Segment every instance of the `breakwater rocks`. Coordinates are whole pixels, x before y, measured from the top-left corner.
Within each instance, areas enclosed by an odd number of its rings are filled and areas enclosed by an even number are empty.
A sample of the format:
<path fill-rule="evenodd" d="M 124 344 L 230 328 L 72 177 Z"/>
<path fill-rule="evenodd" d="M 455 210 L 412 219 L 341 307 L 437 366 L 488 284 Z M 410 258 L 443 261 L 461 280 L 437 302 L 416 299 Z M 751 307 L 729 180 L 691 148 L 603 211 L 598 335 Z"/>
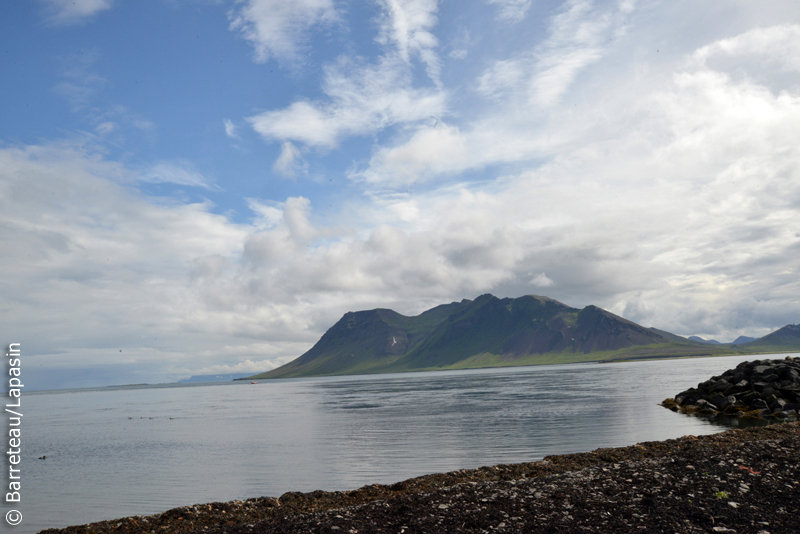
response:
<path fill-rule="evenodd" d="M 673 399 L 666 399 L 661 405 L 672 410 L 690 414 L 711 415 L 722 415 L 731 417 L 761 419 L 771 418 L 784 419 L 797 419 L 800 412 L 800 358 L 785 357 L 785 359 L 761 360 L 742 362 L 735 368 L 712 378 L 676 395 Z"/>

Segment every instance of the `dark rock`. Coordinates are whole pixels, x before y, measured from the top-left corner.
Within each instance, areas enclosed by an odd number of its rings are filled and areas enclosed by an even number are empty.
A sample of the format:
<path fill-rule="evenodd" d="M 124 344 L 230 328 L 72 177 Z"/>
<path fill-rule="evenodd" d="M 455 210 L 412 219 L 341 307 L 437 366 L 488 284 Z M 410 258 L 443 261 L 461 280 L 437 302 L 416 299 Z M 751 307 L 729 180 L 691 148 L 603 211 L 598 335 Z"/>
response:
<path fill-rule="evenodd" d="M 714 395 L 710 400 L 711 404 L 715 406 L 719 410 L 723 410 L 732 403 L 728 399 L 728 398 L 721 395 Z"/>
<path fill-rule="evenodd" d="M 743 394 L 738 397 L 739 401 L 745 404 L 749 405 L 750 401 L 753 400 L 760 398 L 758 394 L 754 392 L 748 392 Z"/>
<path fill-rule="evenodd" d="M 777 411 L 782 411 L 784 410 L 787 403 L 784 399 L 780 399 L 776 398 L 773 403 L 768 401 L 767 402 L 770 408 L 774 411 L 779 410 Z"/>
<path fill-rule="evenodd" d="M 677 395 L 672 403 L 662 403 L 667 407 L 690 413 L 698 412 L 704 415 L 711 415 L 724 412 L 728 414 L 733 413 L 738 417 L 754 416 L 755 411 L 763 416 L 789 417 L 800 412 L 800 358 L 787 357 L 782 360 L 762 360 L 740 363 L 736 368 L 725 371 L 722 375 L 713 377 Z"/>

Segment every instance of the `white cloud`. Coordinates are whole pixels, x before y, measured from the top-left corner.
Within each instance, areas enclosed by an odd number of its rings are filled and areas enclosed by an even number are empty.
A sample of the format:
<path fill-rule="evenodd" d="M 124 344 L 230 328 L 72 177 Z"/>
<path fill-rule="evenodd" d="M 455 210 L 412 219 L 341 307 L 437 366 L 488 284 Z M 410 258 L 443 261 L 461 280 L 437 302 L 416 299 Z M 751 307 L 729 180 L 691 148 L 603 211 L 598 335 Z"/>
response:
<path fill-rule="evenodd" d="M 441 67 L 440 62 L 434 51 L 439 42 L 431 31 L 438 21 L 436 14 L 438 10 L 437 0 L 381 0 L 384 10 L 378 42 L 384 44 L 391 42 L 395 45 L 400 56 L 406 63 L 410 62 L 412 55 L 418 55 L 426 65 L 429 77 L 438 84 Z"/>
<path fill-rule="evenodd" d="M 740 62 L 745 61 L 748 57 L 758 61 L 766 61 L 777 64 L 783 69 L 790 71 L 800 71 L 800 25 L 794 24 L 787 24 L 763 28 L 755 28 L 737 36 L 716 41 L 695 51 L 692 57 L 698 64 L 705 66 L 709 61 L 721 56 L 734 57 Z"/>
<path fill-rule="evenodd" d="M 547 277 L 546 273 L 539 273 L 530 280 L 530 284 L 536 287 L 541 288 L 546 288 L 554 286 L 556 284 L 548 277 Z"/>
<path fill-rule="evenodd" d="M 281 0 L 247 0 L 241 2 L 229 13 L 230 29 L 238 31 L 252 44 L 255 50 L 255 61 L 262 63 L 273 57 L 281 61 L 295 62 L 300 59 L 301 52 L 311 30 L 318 26 L 334 23 L 339 19 L 332 0 L 294 0 L 289 2 Z"/>
<path fill-rule="evenodd" d="M 460 170 L 471 160 L 466 140 L 460 133 L 458 128 L 439 122 L 434 128 L 428 127 L 418 130 L 409 141 L 397 147 L 380 149 L 372 158 L 366 171 L 353 174 L 353 177 L 374 183 L 390 183 L 394 186 L 426 181 L 432 176 Z"/>
<path fill-rule="evenodd" d="M 118 127 L 118 125 L 111 121 L 104 121 L 94 128 L 98 135 L 103 136 L 107 135 L 115 131 Z"/>
<path fill-rule="evenodd" d="M 281 153 L 272 168 L 279 174 L 286 177 L 293 177 L 297 174 L 298 170 L 305 170 L 307 166 L 303 163 L 301 151 L 290 142 L 288 141 L 283 143 Z"/>
<path fill-rule="evenodd" d="M 470 111 L 471 120 L 462 127 L 444 127 L 440 132 L 429 132 L 426 126 L 392 139 L 395 145 L 376 147 L 367 168 L 350 173 L 352 177 L 389 186 L 402 186 L 496 165 L 550 157 L 561 144 L 574 142 L 590 124 L 576 116 L 572 122 L 570 112 L 560 109 L 561 102 L 579 75 L 605 56 L 609 47 L 624 34 L 622 28 L 629 5 L 595 6 L 592 2 L 570 1 L 550 20 L 547 39 L 509 59 L 497 60 L 478 77 L 474 89 L 488 101 L 486 106 Z M 578 98 L 589 113 L 598 114 L 597 109 L 587 104 L 587 96 L 582 94 Z"/>
<path fill-rule="evenodd" d="M 63 371 L 73 358 L 87 367 L 138 366 L 135 372 L 171 377 L 270 367 L 302 353 L 346 311 L 388 306 L 406 314 L 485 292 L 514 297 L 534 290 L 574 306 L 597 304 L 634 320 L 681 334 L 707 333 L 724 340 L 764 333 L 800 318 L 800 231 L 800 94 L 795 75 L 796 26 L 768 26 L 703 41 L 686 49 L 686 35 L 675 33 L 676 60 L 652 59 L 663 36 L 629 43 L 622 15 L 636 14 L 633 3 L 570 2 L 550 20 L 546 39 L 491 63 L 473 82 L 477 93 L 435 87 L 413 68 L 429 67 L 420 53 L 437 14 L 432 3 L 396 5 L 426 15 L 403 26 L 391 3 L 380 22 L 385 54 L 372 63 L 344 58 L 324 70 L 324 95 L 249 118 L 256 132 L 281 145 L 276 172 L 302 172 L 311 147 L 334 148 L 346 136 L 374 134 L 367 162 L 354 163 L 350 194 L 326 197 L 310 186 L 284 200 L 248 199 L 253 220 L 241 225 L 213 212 L 211 204 L 183 204 L 145 197 L 125 185 L 147 180 L 210 188 L 215 186 L 184 160 L 164 161 L 140 173 L 74 146 L 0 147 L 0 229 L 6 253 L 0 267 L 6 304 L 0 319 L 46 367 Z M 116 132 L 115 118 L 100 115 L 92 127 L 111 136 Z"/>
<path fill-rule="evenodd" d="M 521 53 L 513 58 L 498 60 L 479 77 L 477 91 L 484 95 L 495 98 L 505 94 L 522 95 L 532 104 L 541 109 L 548 109 L 555 105 L 575 82 L 579 75 L 592 65 L 600 61 L 607 53 L 610 45 L 624 35 L 624 23 L 633 7 L 632 3 L 608 6 L 596 6 L 594 2 L 587 0 L 572 0 L 565 3 L 561 11 L 549 21 L 548 38 L 530 50 Z"/>
<path fill-rule="evenodd" d="M 163 162 L 155 165 L 142 174 L 139 178 L 140 181 L 155 183 L 169 183 L 194 187 L 198 187 L 216 191 L 222 191 L 220 187 L 199 173 L 190 169 L 188 163 L 184 162 L 175 163 Z"/>
<path fill-rule="evenodd" d="M 531 81 L 532 101 L 541 107 L 553 106 L 574 82 L 582 71 L 602 58 L 609 40 L 614 34 L 619 24 L 618 16 L 620 12 L 617 5 L 609 10 L 595 9 L 592 0 L 573 0 L 565 3 L 566 9 L 552 20 L 549 39 L 538 47 L 535 53 L 536 60 L 535 73 Z"/>
<path fill-rule="evenodd" d="M 48 16 L 47 19 L 49 23 L 56 25 L 71 25 L 83 22 L 100 12 L 110 9 L 113 6 L 111 0 L 39 0 L 45 4 Z"/>
<path fill-rule="evenodd" d="M 507 90 L 519 88 L 530 67 L 525 64 L 527 62 L 516 60 L 501 60 L 496 62 L 478 78 L 478 82 L 477 91 L 487 97 L 497 97 Z"/>
<path fill-rule="evenodd" d="M 118 183 L 130 181 L 132 173 L 120 166 L 64 145 L 0 149 L 0 184 L 5 191 L 17 191 L 11 195 L 2 195 L 3 212 L 0 221 L 4 237 L 12 248 L 6 256 L 13 261 L 4 265 L 2 277 L 15 287 L 4 296 L 13 306 L 4 312 L 4 321 L 27 339 L 32 352 L 55 351 L 138 343 L 144 335 L 138 328 L 160 332 L 171 331 L 181 320 L 181 314 L 173 316 L 174 307 L 182 301 L 180 275 L 186 272 L 190 259 L 216 253 L 228 257 L 242 244 L 242 229 L 207 211 L 207 206 L 201 204 L 161 207 L 146 202 Z M 16 314 L 36 320 L 21 323 L 15 318 Z"/>
<path fill-rule="evenodd" d="M 518 22 L 525 18 L 526 13 L 530 7 L 531 1 L 529 0 L 487 0 L 491 4 L 497 4 L 499 7 L 498 18 L 502 20 L 508 20 L 514 22 Z"/>
<path fill-rule="evenodd" d="M 292 175 L 291 165 L 298 161 L 297 146 L 285 143 L 291 141 L 315 147 L 335 148 L 342 137 L 356 136 L 380 131 L 392 126 L 427 120 L 432 116 L 440 116 L 446 112 L 446 93 L 441 90 L 439 59 L 434 50 L 439 43 L 431 31 L 436 24 L 438 7 L 435 0 L 386 0 L 381 2 L 384 11 L 379 21 L 380 27 L 377 39 L 387 50 L 375 63 L 366 64 L 359 60 L 341 56 L 336 62 L 325 67 L 322 90 L 326 98 L 318 101 L 298 100 L 282 110 L 267 111 L 248 118 L 254 130 L 267 140 L 283 142 L 282 152 L 274 168 L 279 173 Z M 413 83 L 413 61 L 419 57 L 436 89 L 416 88 Z"/>
<path fill-rule="evenodd" d="M 233 123 L 233 122 L 228 119 L 223 119 L 223 123 L 226 135 L 230 138 L 235 139 L 240 139 L 240 138 L 237 132 L 237 127 Z"/>
<path fill-rule="evenodd" d="M 328 98 L 327 102 L 314 103 L 306 101 L 299 101 L 282 110 L 265 112 L 248 118 L 255 131 L 268 140 L 295 140 L 311 146 L 334 147 L 340 137 L 363 134 L 385 128 L 393 124 L 422 120 L 443 113 L 445 109 L 445 95 L 441 92 L 410 87 L 409 72 L 392 57 L 385 57 L 377 66 L 362 66 L 343 58 L 336 64 L 326 68 L 323 90 Z"/>

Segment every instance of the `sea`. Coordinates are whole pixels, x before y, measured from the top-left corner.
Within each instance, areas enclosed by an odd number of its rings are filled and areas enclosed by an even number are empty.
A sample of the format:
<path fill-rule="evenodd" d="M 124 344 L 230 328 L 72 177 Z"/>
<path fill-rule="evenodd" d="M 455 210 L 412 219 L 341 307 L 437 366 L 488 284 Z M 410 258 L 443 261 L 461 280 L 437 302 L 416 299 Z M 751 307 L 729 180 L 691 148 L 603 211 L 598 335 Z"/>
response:
<path fill-rule="evenodd" d="M 348 490 L 371 484 L 387 484 L 425 474 L 489 465 L 534 461 L 549 456 L 722 431 L 737 423 L 722 423 L 672 412 L 658 405 L 662 400 L 745 361 L 770 357 L 738 356 L 600 364 L 594 363 L 473 370 L 333 377 L 192 384 L 143 385 L 24 393 L 21 399 L 20 502 L 3 502 L 2 515 L 16 509 L 22 521 L 13 528 L 0 519 L 4 531 L 25 533 L 128 516 L 154 514 L 179 506 L 284 494 L 289 491 Z"/>

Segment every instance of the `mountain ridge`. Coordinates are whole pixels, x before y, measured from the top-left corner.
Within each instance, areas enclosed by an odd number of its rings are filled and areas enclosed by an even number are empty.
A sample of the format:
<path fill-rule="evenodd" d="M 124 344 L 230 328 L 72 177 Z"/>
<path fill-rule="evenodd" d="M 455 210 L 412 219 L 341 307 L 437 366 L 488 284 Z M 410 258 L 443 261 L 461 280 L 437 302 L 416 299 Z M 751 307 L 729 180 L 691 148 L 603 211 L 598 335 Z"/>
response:
<path fill-rule="evenodd" d="M 442 369 L 455 369 L 570 362 L 756 353 L 773 350 L 800 350 L 800 326 L 789 325 L 761 339 L 737 345 L 727 344 L 712 345 L 700 340 L 692 340 L 654 328 L 647 328 L 593 305 L 577 309 L 545 296 L 527 295 L 517 298 L 500 298 L 485 293 L 475 299 L 439 305 L 416 316 L 408 317 L 386 308 L 347 313 L 325 333 L 311 349 L 296 359 L 278 368 L 247 378 L 270 378 L 381 373 Z"/>

